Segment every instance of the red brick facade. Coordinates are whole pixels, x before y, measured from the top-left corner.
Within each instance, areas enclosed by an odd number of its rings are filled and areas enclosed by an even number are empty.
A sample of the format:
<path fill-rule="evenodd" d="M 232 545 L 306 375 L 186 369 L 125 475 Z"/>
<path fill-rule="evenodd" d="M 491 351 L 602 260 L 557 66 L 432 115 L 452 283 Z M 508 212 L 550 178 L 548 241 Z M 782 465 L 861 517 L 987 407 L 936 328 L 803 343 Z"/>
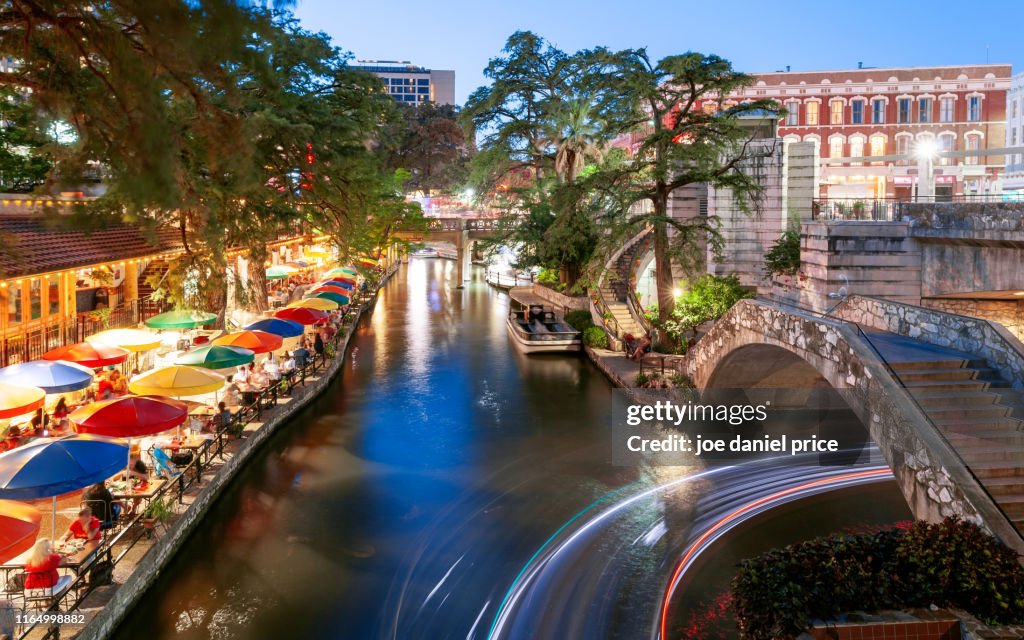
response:
<path fill-rule="evenodd" d="M 755 84 L 724 100 L 724 104 L 743 99 L 775 99 L 790 113 L 780 121 L 780 136 L 792 140 L 818 140 L 822 159 L 822 195 L 837 197 L 909 197 L 918 172 L 916 159 L 854 162 L 828 161 L 837 158 L 912 154 L 925 138 L 940 151 L 956 151 L 994 149 L 1005 146 L 1007 94 L 1011 78 L 1011 65 L 992 65 L 928 67 L 807 72 L 780 72 L 755 74 Z M 994 191 L 1006 157 L 1000 155 L 936 159 L 935 182 L 938 193 L 980 193 Z"/>

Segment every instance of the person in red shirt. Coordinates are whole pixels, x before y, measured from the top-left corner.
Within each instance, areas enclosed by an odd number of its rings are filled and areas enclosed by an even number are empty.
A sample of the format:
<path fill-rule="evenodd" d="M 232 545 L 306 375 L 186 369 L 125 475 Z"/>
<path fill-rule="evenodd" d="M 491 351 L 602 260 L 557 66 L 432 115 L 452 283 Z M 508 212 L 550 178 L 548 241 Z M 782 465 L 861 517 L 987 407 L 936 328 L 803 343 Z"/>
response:
<path fill-rule="evenodd" d="M 70 576 L 60 576 L 57 570 L 61 560 L 61 556 L 54 552 L 51 542 L 48 538 L 40 538 L 36 543 L 25 566 L 25 575 L 24 588 L 28 590 L 37 589 L 52 589 L 54 593 L 61 591 L 72 581 Z"/>
<path fill-rule="evenodd" d="M 94 517 L 89 507 L 84 507 L 79 511 L 77 519 L 72 522 L 67 531 L 62 538 L 62 542 L 66 542 L 69 538 L 83 540 L 85 544 L 80 555 L 86 556 L 98 547 L 101 539 L 101 524 L 98 518 Z"/>

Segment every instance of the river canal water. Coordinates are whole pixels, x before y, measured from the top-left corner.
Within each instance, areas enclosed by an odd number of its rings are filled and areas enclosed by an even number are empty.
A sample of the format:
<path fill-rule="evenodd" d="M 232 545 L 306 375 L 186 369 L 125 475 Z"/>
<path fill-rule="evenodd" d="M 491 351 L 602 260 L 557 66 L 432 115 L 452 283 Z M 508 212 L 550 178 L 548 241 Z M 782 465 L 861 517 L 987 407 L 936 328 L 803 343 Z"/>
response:
<path fill-rule="evenodd" d="M 479 269 L 462 290 L 456 287 L 454 262 L 438 259 L 413 259 L 383 288 L 374 310 L 362 319 L 340 377 L 323 397 L 277 434 L 244 471 L 115 636 L 126 639 L 309 639 L 574 638 L 650 638 L 656 636 L 659 604 L 675 562 L 692 537 L 694 524 L 714 517 L 769 485 L 764 476 L 720 471 L 718 477 L 689 481 L 680 469 L 612 467 L 610 427 L 612 386 L 583 356 L 521 356 L 506 336 L 507 295 L 487 286 Z M 703 611 L 726 587 L 738 560 L 771 547 L 847 527 L 893 522 L 910 516 L 893 482 L 887 481 L 820 495 L 764 513 L 716 544 L 677 592 L 681 613 L 672 618 L 672 630 L 686 626 L 689 610 Z M 779 483 L 800 481 L 801 471 Z"/>

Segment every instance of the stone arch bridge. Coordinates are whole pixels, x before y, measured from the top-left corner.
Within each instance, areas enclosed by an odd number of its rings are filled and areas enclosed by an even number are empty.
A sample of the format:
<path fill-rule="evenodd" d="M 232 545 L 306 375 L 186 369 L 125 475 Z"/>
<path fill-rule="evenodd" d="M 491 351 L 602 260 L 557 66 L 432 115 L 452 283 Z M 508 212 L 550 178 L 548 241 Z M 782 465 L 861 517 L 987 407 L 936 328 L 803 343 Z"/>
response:
<path fill-rule="evenodd" d="M 1024 366 L 1024 346 L 1001 326 L 986 321 L 878 299 L 850 297 L 826 317 L 810 311 L 763 299 L 744 300 L 732 308 L 691 350 L 682 364 L 698 388 L 741 387 L 791 388 L 829 385 L 836 389 L 879 446 L 916 518 L 934 521 L 955 514 L 982 524 L 1019 553 L 1024 547 L 1024 426 L 1020 390 Z"/>
<path fill-rule="evenodd" d="M 449 243 L 455 246 L 457 257 L 457 279 L 460 284 L 468 279 L 474 246 L 477 241 L 493 236 L 507 221 L 500 218 L 479 216 L 461 216 L 457 217 L 448 217 L 428 218 L 428 227 L 424 230 L 400 230 L 394 235 L 404 240 L 414 242 L 436 241 Z"/>

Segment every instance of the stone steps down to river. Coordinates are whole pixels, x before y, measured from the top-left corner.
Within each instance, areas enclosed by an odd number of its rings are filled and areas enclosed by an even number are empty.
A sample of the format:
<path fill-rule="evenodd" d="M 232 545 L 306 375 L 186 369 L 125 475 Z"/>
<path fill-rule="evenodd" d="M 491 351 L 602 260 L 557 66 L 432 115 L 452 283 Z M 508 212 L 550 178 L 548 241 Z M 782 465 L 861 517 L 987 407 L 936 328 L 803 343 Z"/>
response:
<path fill-rule="evenodd" d="M 1020 531 L 1024 532 L 1024 408 L 1024 399 L 1020 391 L 1012 389 L 985 361 L 971 354 L 935 346 L 888 334 L 871 332 L 869 338 L 934 423 L 1003 511 Z"/>
<path fill-rule="evenodd" d="M 637 258 L 649 248 L 644 236 L 625 249 L 602 279 L 599 288 L 599 294 L 614 318 L 622 335 L 631 334 L 638 337 L 644 334 L 644 330 L 641 324 L 634 316 L 627 304 L 628 293 L 635 274 L 634 270 Z"/>

